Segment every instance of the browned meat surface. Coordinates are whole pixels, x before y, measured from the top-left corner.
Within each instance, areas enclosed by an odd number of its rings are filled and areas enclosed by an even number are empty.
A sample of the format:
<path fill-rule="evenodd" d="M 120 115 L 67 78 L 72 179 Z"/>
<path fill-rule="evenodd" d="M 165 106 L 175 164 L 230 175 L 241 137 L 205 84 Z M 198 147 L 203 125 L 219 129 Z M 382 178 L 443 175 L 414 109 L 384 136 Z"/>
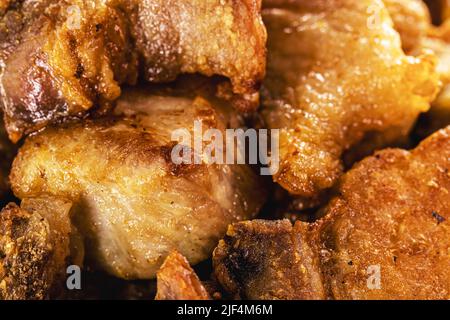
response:
<path fill-rule="evenodd" d="M 253 221 L 233 225 L 214 253 L 215 272 L 218 279 L 229 292 L 245 298 L 285 298 L 300 299 L 323 298 L 324 294 L 319 290 L 308 290 L 306 294 L 300 294 L 302 288 L 321 288 L 328 299 L 450 299 L 450 293 L 450 183 L 450 127 L 433 135 L 411 152 L 394 148 L 382 151 L 364 160 L 343 176 L 336 191 L 337 195 L 324 210 L 325 217 L 314 224 L 308 225 L 298 221 L 293 229 L 289 222 L 267 222 Z"/>
<path fill-rule="evenodd" d="M 135 84 L 139 71 L 146 80 L 157 82 L 173 80 L 180 73 L 202 73 L 208 75 L 218 74 L 230 78 L 233 92 L 237 94 L 235 105 L 243 109 L 255 107 L 258 101 L 257 91 L 265 70 L 265 47 L 266 33 L 260 17 L 260 0 L 247 0 L 243 1 L 225 0 L 204 1 L 200 0 L 179 1 L 145 0 L 110 0 L 104 1 L 60 0 L 14 0 L 2 3 L 0 10 L 0 102 L 5 112 L 6 127 L 11 139 L 17 142 L 23 135 L 37 130 L 50 123 L 59 122 L 67 118 L 82 117 L 90 110 L 103 113 L 120 96 L 120 84 Z"/>
<path fill-rule="evenodd" d="M 405 55 L 386 9 L 381 1 L 374 0 L 310 1 L 294 1 L 266 0 L 263 16 L 268 32 L 268 69 L 263 91 L 263 115 L 269 128 L 280 128 L 280 170 L 273 178 L 292 194 L 308 198 L 315 198 L 325 190 L 332 187 L 343 173 L 342 155 L 356 146 L 368 135 L 377 135 L 376 140 L 385 145 L 407 137 L 419 114 L 428 110 L 439 89 L 439 82 L 434 70 L 435 66 L 434 57 L 427 55 L 416 58 Z"/>
<path fill-rule="evenodd" d="M 158 272 L 157 273 L 157 291 L 156 300 L 210 300 L 209 295 L 205 288 L 185 257 L 175 251 L 168 256 Z"/>
<path fill-rule="evenodd" d="M 0 300 L 46 299 L 59 294 L 65 283 L 66 267 L 70 256 L 74 262 L 82 264 L 83 252 L 81 242 L 77 240 L 77 231 L 71 226 L 70 215 L 72 204 L 67 200 L 52 198 L 37 198 L 35 199 L 25 199 L 20 208 L 14 204 L 9 205 L 0 213 Z"/>
<path fill-rule="evenodd" d="M 315 244 L 321 257 L 324 280 L 332 297 L 339 299 L 450 299 L 450 257 L 449 252 L 450 244 L 450 127 L 437 133 L 422 143 L 418 148 L 411 152 L 393 149 L 379 152 L 374 156 L 364 160 L 342 178 L 339 189 L 339 196 L 330 203 L 326 210 L 327 217 L 315 227 L 313 232 L 317 235 Z M 379 266 L 381 271 L 381 290 L 369 290 L 367 286 L 368 278 L 367 271 L 370 266 Z"/>
<path fill-rule="evenodd" d="M 214 252 L 213 258 L 216 277 L 226 290 L 235 297 L 254 300 L 280 299 L 285 300 L 324 299 L 325 295 L 318 267 L 318 261 L 314 253 L 308 245 L 304 226 L 298 223 L 294 228 L 288 220 L 273 222 L 258 220 L 243 222 L 230 226 L 226 235 Z"/>

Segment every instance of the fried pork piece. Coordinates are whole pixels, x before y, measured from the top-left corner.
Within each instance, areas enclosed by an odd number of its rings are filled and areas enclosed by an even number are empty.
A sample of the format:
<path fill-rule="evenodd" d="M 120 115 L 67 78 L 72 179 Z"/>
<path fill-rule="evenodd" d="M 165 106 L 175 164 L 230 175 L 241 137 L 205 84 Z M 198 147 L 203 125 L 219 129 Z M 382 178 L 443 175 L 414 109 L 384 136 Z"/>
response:
<path fill-rule="evenodd" d="M 450 127 L 431 136 L 412 152 L 396 149 L 388 149 L 364 160 L 343 176 L 337 189 L 337 195 L 324 210 L 325 218 L 310 226 L 298 221 L 293 230 L 288 222 L 280 222 L 284 229 L 272 222 L 247 222 L 234 225 L 216 250 L 214 256 L 215 274 L 230 293 L 240 292 L 241 296 L 275 298 L 271 293 L 277 290 L 284 291 L 292 280 L 303 279 L 305 288 L 321 279 L 326 297 L 330 299 L 450 299 L 450 293 L 450 183 Z M 298 264 L 305 264 L 306 268 L 293 268 L 280 264 L 277 257 L 283 252 L 294 252 L 299 249 L 303 250 L 295 257 Z M 281 277 L 276 280 L 263 283 L 268 270 Z M 299 241 L 282 240 L 287 233 L 291 238 L 299 237 Z M 322 294 L 313 294 L 313 298 L 323 298 Z M 306 264 L 310 261 L 319 261 L 315 264 Z M 300 295 L 293 298 L 305 298 Z"/>
<path fill-rule="evenodd" d="M 179 253 L 175 251 L 168 256 L 158 272 L 157 273 L 157 291 L 156 300 L 211 300 L 208 293 L 196 274 L 189 264 L 186 258 Z"/>
<path fill-rule="evenodd" d="M 228 292 L 234 296 L 245 299 L 258 300 L 279 299 L 286 300 L 325 299 L 324 291 L 319 270 L 317 257 L 308 245 L 306 230 L 302 224 L 296 224 L 293 228 L 291 223 L 287 220 L 272 222 L 260 220 L 239 223 L 230 226 L 226 235 L 214 252 L 213 259 L 216 277 Z"/>
<path fill-rule="evenodd" d="M 76 264 L 81 262 L 83 253 L 81 243 L 76 241 L 77 233 L 71 224 L 70 219 L 72 205 L 70 201 L 62 199 L 43 197 L 44 198 L 24 199 L 20 208 L 15 204 L 10 204 L 0 213 L 0 300 L 46 299 L 58 294 L 65 283 L 64 277 L 69 256 L 74 257 Z M 76 255 L 73 250 L 77 250 Z"/>
<path fill-rule="evenodd" d="M 425 3 L 421 0 L 383 0 L 394 23 L 395 28 L 399 33 L 401 37 L 403 48 L 405 52 L 409 53 L 418 47 L 423 37 L 426 37 L 431 24 L 431 18 L 430 13 Z"/>
<path fill-rule="evenodd" d="M 144 75 L 148 80 L 157 82 L 174 80 L 179 73 L 193 73 L 198 72 L 210 76 L 216 74 L 226 76 L 232 80 L 234 93 L 245 95 L 251 100 L 256 98 L 260 83 L 264 77 L 265 73 L 266 31 L 260 15 L 261 7 L 261 0 L 245 0 L 241 1 L 225 0 L 214 0 L 210 1 L 198 0 L 181 1 L 177 0 L 139 0 L 135 5 L 134 11 L 133 34 L 137 42 L 137 49 L 144 61 Z"/>
<path fill-rule="evenodd" d="M 447 26 L 435 27 L 432 23 L 429 10 L 422 0 L 384 0 L 385 3 L 394 22 L 395 28 L 400 34 L 404 50 L 408 53 L 414 55 L 419 55 L 426 50 L 432 50 L 438 58 L 438 63 L 436 66 L 436 70 L 444 86 L 437 98 L 432 103 L 432 107 L 429 113 L 423 116 L 419 124 L 417 132 L 419 136 L 424 138 L 436 131 L 445 127 L 450 124 L 450 50 L 445 35 Z M 438 4 L 436 1 L 432 7 L 436 10 Z"/>
<path fill-rule="evenodd" d="M 432 107 L 428 113 L 424 116 L 418 128 L 422 137 L 425 137 L 440 129 L 444 128 L 450 124 L 450 39 L 444 41 L 442 37 L 425 37 L 422 40 L 420 49 L 424 48 L 433 50 L 433 51 L 438 57 L 438 64 L 436 69 L 440 77 L 443 87 L 436 99 L 432 102 Z M 445 28 L 449 27 L 450 32 L 450 23 L 449 25 L 441 28 Z"/>
<path fill-rule="evenodd" d="M 263 12 L 263 18 L 269 33 L 268 48 L 268 74 L 263 86 L 263 115 L 270 128 L 280 128 L 280 170 L 273 178 L 292 194 L 310 198 L 333 186 L 343 172 L 342 155 L 369 134 L 377 134 L 387 143 L 406 137 L 420 113 L 427 111 L 438 90 L 438 79 L 434 72 L 435 62 L 431 56 L 411 57 L 405 55 L 402 50 L 399 37 L 392 27 L 392 22 L 382 2 L 374 0 L 352 1 L 293 1 L 267 0 Z"/>
<path fill-rule="evenodd" d="M 71 117 L 81 117 L 94 107 L 96 112 L 104 112 L 120 96 L 120 84 L 135 84 L 139 70 L 146 80 L 154 82 L 171 81 L 180 73 L 202 73 L 208 75 L 222 75 L 230 78 L 233 85 L 232 91 L 242 98 L 236 98 L 235 105 L 243 109 L 257 105 L 259 84 L 264 76 L 266 32 L 260 17 L 260 0 L 231 1 L 213 0 L 166 1 L 158 0 L 118 0 L 96 1 L 70 0 L 65 1 L 53 0 L 40 1 L 28 0 L 13 0 L 2 4 L 4 13 L 0 8 L 0 92 L 9 136 L 14 141 L 53 122 L 58 122 Z"/>
<path fill-rule="evenodd" d="M 5 113 L 6 127 L 11 140 L 17 141 L 24 135 L 39 129 L 51 122 L 59 121 L 67 117 L 81 117 L 96 104 L 105 107 L 120 95 L 120 83 L 134 83 L 137 75 L 136 62 L 137 58 L 133 51 L 131 33 L 129 29 L 126 14 L 103 1 L 61 1 L 57 0 L 35 1 L 30 0 L 20 1 L 15 0 L 10 2 L 8 9 L 0 21 L 0 82 L 1 104 Z"/>
<path fill-rule="evenodd" d="M 219 239 L 225 234 L 228 224 L 255 216 L 264 202 L 264 190 L 260 180 L 249 167 L 241 165 L 224 165 L 208 164 L 206 159 L 200 164 L 175 164 L 171 156 L 175 142 L 170 139 L 174 130 L 183 129 L 193 137 L 194 121 L 203 121 L 203 132 L 210 128 L 222 130 L 232 125 L 229 104 L 210 95 L 208 90 L 183 86 L 186 90 L 156 89 L 147 88 L 126 93 L 118 104 L 117 113 L 129 115 L 127 119 L 121 117 L 109 120 L 87 121 L 81 124 L 65 125 L 48 129 L 27 139 L 14 163 L 11 176 L 12 189 L 19 199 L 43 193 L 70 198 L 79 208 L 74 219 L 76 224 L 88 240 L 89 256 L 102 269 L 118 277 L 129 279 L 142 279 L 153 278 L 166 257 L 174 249 L 186 256 L 191 264 L 195 264 L 209 257 Z M 210 145 L 205 142 L 203 147 Z"/>
<path fill-rule="evenodd" d="M 450 257 L 448 253 L 450 248 L 450 127 L 431 136 L 412 152 L 400 150 L 386 150 L 366 159 L 345 175 L 340 184 L 339 195 L 326 209 L 327 217 L 315 227 L 317 252 L 321 253 L 322 269 L 324 273 L 324 280 L 334 298 L 339 299 L 450 299 Z M 381 271 L 381 290 L 371 290 L 367 288 L 368 278 L 366 271 L 372 266 L 379 266 Z"/>
<path fill-rule="evenodd" d="M 409 53 L 413 55 L 419 55 L 425 50 L 432 50 L 438 58 L 438 63 L 436 66 L 436 70 L 443 84 L 443 88 L 436 99 L 432 103 L 432 108 L 421 120 L 418 127 L 418 132 L 421 137 L 426 137 L 436 131 L 445 127 L 450 124 L 450 22 L 445 23 L 441 26 L 437 27 L 433 26 L 430 17 L 429 11 L 421 0 L 383 0 L 387 5 L 390 14 L 394 21 L 396 30 L 400 33 L 404 49 Z M 435 1 L 432 7 L 436 10 L 437 6 L 443 6 Z M 439 8 L 439 12 L 443 11 Z"/>

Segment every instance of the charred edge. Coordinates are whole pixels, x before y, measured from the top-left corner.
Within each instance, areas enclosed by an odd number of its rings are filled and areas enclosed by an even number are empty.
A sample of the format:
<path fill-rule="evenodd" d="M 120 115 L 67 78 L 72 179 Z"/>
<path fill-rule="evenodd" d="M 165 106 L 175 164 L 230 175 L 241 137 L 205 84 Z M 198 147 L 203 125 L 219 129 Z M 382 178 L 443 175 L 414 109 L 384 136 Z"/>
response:
<path fill-rule="evenodd" d="M 228 249 L 224 265 L 231 280 L 236 283 L 238 288 L 241 289 L 252 279 L 258 276 L 263 270 L 263 262 L 265 259 L 264 254 L 259 250 L 250 246 L 246 247 L 241 245 L 247 243 L 247 241 L 239 241 L 239 245 L 235 239 L 229 236 L 225 236 L 224 241 Z M 263 237 L 259 236 L 251 235 L 251 243 L 260 244 Z"/>

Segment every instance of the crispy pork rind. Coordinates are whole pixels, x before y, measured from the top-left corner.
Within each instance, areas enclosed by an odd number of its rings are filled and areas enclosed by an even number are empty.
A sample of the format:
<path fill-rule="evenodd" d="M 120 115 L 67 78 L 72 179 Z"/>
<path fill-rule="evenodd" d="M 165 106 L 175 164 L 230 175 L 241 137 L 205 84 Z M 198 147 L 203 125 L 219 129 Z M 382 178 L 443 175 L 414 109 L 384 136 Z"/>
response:
<path fill-rule="evenodd" d="M 65 281 L 66 267 L 75 248 L 71 240 L 76 234 L 76 230 L 71 226 L 70 215 L 72 204 L 68 199 L 45 198 L 25 199 L 20 208 L 15 204 L 10 204 L 0 213 L 0 300 L 41 300 L 57 296 L 62 291 Z M 78 255 L 74 254 L 74 259 L 82 258 L 82 243 L 78 243 Z"/>
<path fill-rule="evenodd" d="M 174 250 L 167 258 L 157 273 L 157 291 L 156 300 L 209 300 L 211 299 L 207 291 L 185 257 Z"/>
<path fill-rule="evenodd" d="M 307 198 L 314 198 L 334 185 L 343 172 L 343 154 L 359 144 L 368 135 L 374 135 L 386 145 L 407 137 L 420 113 L 428 111 L 439 89 L 439 81 L 435 71 L 435 60 L 432 54 L 418 57 L 406 56 L 402 50 L 399 36 L 395 31 L 387 10 L 381 1 L 373 0 L 351 1 L 287 1 L 265 1 L 263 16 L 268 32 L 268 71 L 263 87 L 263 115 L 269 128 L 280 129 L 280 169 L 273 179 L 292 194 Z"/>

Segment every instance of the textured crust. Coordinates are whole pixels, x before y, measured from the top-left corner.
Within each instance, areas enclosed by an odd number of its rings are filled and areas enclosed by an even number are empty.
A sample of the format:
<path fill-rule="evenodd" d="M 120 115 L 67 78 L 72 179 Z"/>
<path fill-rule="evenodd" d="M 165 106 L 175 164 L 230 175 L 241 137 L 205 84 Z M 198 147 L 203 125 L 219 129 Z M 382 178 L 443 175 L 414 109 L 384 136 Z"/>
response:
<path fill-rule="evenodd" d="M 412 55 L 418 55 L 427 50 L 433 51 L 437 57 L 436 71 L 440 77 L 443 87 L 436 99 L 432 103 L 432 107 L 429 113 L 424 116 L 419 123 L 418 132 L 421 137 L 425 137 L 440 129 L 445 128 L 450 122 L 450 21 L 444 21 L 449 17 L 442 19 L 446 14 L 445 11 L 448 6 L 444 1 L 428 1 L 434 17 L 443 16 L 437 19 L 443 24 L 435 27 L 431 22 L 430 13 L 428 9 L 421 0 L 384 0 L 391 16 L 394 22 L 395 28 L 400 34 L 404 49 Z"/>
<path fill-rule="evenodd" d="M 431 23 L 431 18 L 430 13 L 425 3 L 421 0 L 383 0 L 394 23 L 394 27 L 399 33 L 401 37 L 403 49 L 408 53 L 416 49 L 421 44 L 422 38 L 427 36 Z"/>
<path fill-rule="evenodd" d="M 214 252 L 213 259 L 215 275 L 224 288 L 233 296 L 251 300 L 270 299 L 292 300 L 325 299 L 320 273 L 318 271 L 318 262 L 308 245 L 306 229 L 301 223 L 294 226 L 287 220 L 276 222 L 271 222 L 259 220 L 252 221 L 235 224 L 229 227 L 226 237 L 221 241 Z"/>
<path fill-rule="evenodd" d="M 338 190 L 339 196 L 332 201 L 325 211 L 328 216 L 315 227 L 317 252 L 320 252 L 325 281 L 332 297 L 336 299 L 450 299 L 450 255 L 450 127 L 437 133 L 423 142 L 418 148 L 411 152 L 399 150 L 386 150 L 364 160 L 343 177 Z M 381 290 L 370 290 L 367 286 L 368 277 L 367 270 L 371 266 L 379 266 L 381 270 Z"/>
<path fill-rule="evenodd" d="M 27 199 L 23 201 L 21 208 L 14 204 L 9 205 L 0 213 L 0 300 L 23 300 L 46 299 L 57 293 L 62 287 L 64 283 L 66 260 L 71 255 L 70 238 L 72 231 L 70 220 L 71 203 L 65 200 L 60 200 L 53 198 L 41 198 L 39 199 Z"/>
<path fill-rule="evenodd" d="M 51 0 L 37 2 L 32 0 L 13 0 L 7 11 L 0 18 L 0 91 L 9 137 L 16 142 L 24 135 L 39 130 L 48 124 L 62 121 L 68 118 L 82 118 L 89 110 L 101 113 L 108 110 L 121 93 L 120 84 L 135 84 L 139 72 L 146 79 L 153 82 L 173 81 L 180 73 L 201 73 L 207 75 L 221 75 L 231 79 L 233 92 L 237 94 L 236 106 L 245 109 L 255 108 L 259 102 L 258 90 L 265 73 L 265 54 L 266 32 L 260 16 L 260 0 L 235 1 L 231 0 L 191 0 L 187 1 L 123 0 L 94 1 L 74 0 L 63 1 Z"/>
<path fill-rule="evenodd" d="M 446 300 L 450 298 L 450 181 L 450 127 L 433 135 L 412 152 L 396 149 L 384 150 L 364 160 L 343 176 L 336 191 L 337 195 L 323 211 L 325 217 L 314 224 L 297 223 L 293 229 L 288 221 L 276 222 L 252 221 L 233 225 L 224 239 L 215 251 L 214 258 L 215 274 L 222 285 L 231 294 L 250 299 L 324 299 L 350 300 L 369 299 L 439 299 Z"/>
<path fill-rule="evenodd" d="M 88 238 L 91 258 L 103 269 L 114 275 L 124 278 L 153 278 L 167 255 L 175 249 L 188 258 L 190 263 L 195 264 L 207 258 L 225 232 L 228 224 L 244 219 L 254 218 L 264 201 L 264 190 L 260 180 L 249 167 L 241 165 L 189 164 L 175 165 L 170 156 L 175 144 L 170 138 L 174 130 L 186 128 L 193 137 L 194 120 L 203 121 L 203 132 L 210 128 L 222 130 L 229 127 L 232 116 L 226 113 L 232 111 L 227 102 L 187 88 L 181 93 L 177 90 L 148 88 L 127 93 L 119 102 L 117 112 L 128 114 L 128 120 L 120 117 L 111 120 L 93 121 L 51 128 L 27 139 L 14 163 L 11 178 L 13 190 L 17 197 L 24 198 L 44 193 L 71 198 L 80 210 L 75 219 L 80 229 Z"/>
<path fill-rule="evenodd" d="M 157 291 L 156 300 L 211 300 L 208 293 L 196 274 L 185 257 L 175 251 L 168 256 L 158 272 L 157 273 Z"/>
<path fill-rule="evenodd" d="M 293 194 L 305 197 L 315 197 L 323 191 L 333 186 L 343 172 L 342 154 L 354 147 L 369 134 L 377 133 L 385 144 L 406 137 L 420 113 L 428 110 L 439 89 L 439 81 L 434 71 L 435 63 L 433 56 L 428 55 L 417 58 L 405 56 L 386 9 L 381 1 L 372 0 L 306 1 L 266 1 L 263 16 L 268 32 L 268 69 L 263 92 L 263 114 L 269 128 L 280 128 L 280 169 L 273 179 Z"/>

